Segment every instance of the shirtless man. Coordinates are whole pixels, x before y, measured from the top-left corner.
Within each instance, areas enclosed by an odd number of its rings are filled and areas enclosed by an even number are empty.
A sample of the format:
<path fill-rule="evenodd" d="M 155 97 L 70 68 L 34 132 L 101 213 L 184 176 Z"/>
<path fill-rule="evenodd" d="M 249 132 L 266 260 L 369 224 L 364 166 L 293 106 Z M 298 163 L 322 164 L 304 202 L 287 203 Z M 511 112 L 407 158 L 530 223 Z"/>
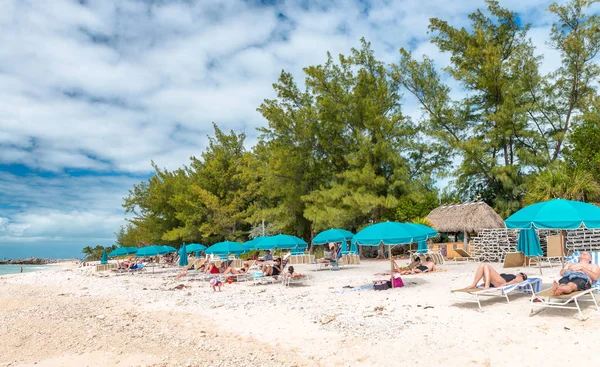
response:
<path fill-rule="evenodd" d="M 432 272 L 436 271 L 435 263 L 433 262 L 432 258 L 428 256 L 427 258 L 426 256 L 425 263 L 422 265 L 428 268 L 428 272 Z"/>
<path fill-rule="evenodd" d="M 580 255 L 579 263 L 567 263 L 560 273 L 562 277 L 559 281 L 554 281 L 553 286 L 555 295 L 569 294 L 575 291 L 581 291 L 590 289 L 592 284 L 600 277 L 600 268 L 595 264 L 591 264 L 592 259 L 589 252 L 582 252 Z"/>

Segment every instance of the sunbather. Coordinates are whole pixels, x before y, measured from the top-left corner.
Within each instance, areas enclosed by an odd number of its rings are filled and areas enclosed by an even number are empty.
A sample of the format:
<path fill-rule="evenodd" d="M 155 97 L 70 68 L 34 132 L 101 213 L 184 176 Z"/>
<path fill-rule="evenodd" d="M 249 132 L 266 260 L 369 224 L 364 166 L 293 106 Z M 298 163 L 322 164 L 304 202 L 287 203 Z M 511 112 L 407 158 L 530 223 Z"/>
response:
<path fill-rule="evenodd" d="M 205 271 L 203 272 L 206 274 L 219 274 L 219 269 L 213 264 L 215 263 L 209 263 L 209 264 Z"/>
<path fill-rule="evenodd" d="M 561 279 L 553 282 L 554 292 L 555 295 L 569 294 L 575 291 L 583 291 L 591 288 L 592 283 L 598 280 L 600 276 L 600 268 L 595 264 L 591 264 L 592 259 L 589 252 L 582 252 L 579 259 L 579 263 L 567 263 L 564 268 L 560 271 Z"/>
<path fill-rule="evenodd" d="M 274 263 L 273 266 L 263 266 L 263 272 L 264 276 L 272 276 L 276 277 L 281 274 L 282 270 L 281 265 L 282 263 L 281 258 L 277 258 Z"/>
<path fill-rule="evenodd" d="M 248 269 L 249 269 L 248 264 L 245 263 L 242 268 L 238 269 L 237 269 L 233 267 L 229 267 L 222 273 L 225 274 L 242 274 L 247 273 Z"/>
<path fill-rule="evenodd" d="M 293 266 L 289 266 L 288 268 L 288 272 L 284 275 L 288 278 L 293 278 L 302 277 L 306 275 L 304 274 L 295 272 L 295 270 Z"/>
<path fill-rule="evenodd" d="M 337 261 L 337 247 L 336 243 L 330 243 L 329 245 L 330 253 L 330 257 L 328 258 L 317 259 L 317 263 L 329 263 Z"/>
<path fill-rule="evenodd" d="M 479 281 L 483 279 L 483 283 L 481 284 L 483 288 L 487 289 L 491 287 L 502 287 L 508 285 L 522 282 L 527 280 L 527 275 L 523 273 L 519 273 L 515 275 L 511 274 L 499 273 L 488 264 L 480 264 L 480 265 L 476 272 L 474 279 L 472 283 L 468 288 L 476 288 Z"/>
<path fill-rule="evenodd" d="M 409 265 L 409 269 L 400 272 L 401 275 L 416 274 L 431 272 L 435 271 L 435 265 L 429 256 L 426 258 L 426 262 L 422 265 L 419 257 L 415 257 L 414 262 Z"/>

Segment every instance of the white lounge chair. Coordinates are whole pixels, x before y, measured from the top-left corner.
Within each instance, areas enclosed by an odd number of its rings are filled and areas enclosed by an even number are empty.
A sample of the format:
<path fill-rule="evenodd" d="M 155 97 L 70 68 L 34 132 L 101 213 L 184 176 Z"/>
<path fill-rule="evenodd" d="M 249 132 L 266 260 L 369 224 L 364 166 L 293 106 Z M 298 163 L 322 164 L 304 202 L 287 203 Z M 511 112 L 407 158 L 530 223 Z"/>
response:
<path fill-rule="evenodd" d="M 600 310 L 595 296 L 595 292 L 600 291 L 600 279 L 594 283 L 590 289 L 583 291 L 578 291 L 568 294 L 557 296 L 553 294 L 553 288 L 546 289 L 533 295 L 530 301 L 530 316 L 537 314 L 548 308 L 570 309 L 577 310 L 581 320 L 585 320 Z M 596 310 L 585 316 L 582 311 L 580 302 L 584 301 L 593 302 Z M 600 252 L 590 252 L 592 259 L 592 264 L 600 265 Z M 580 252 L 576 252 L 567 258 L 567 262 L 575 263 L 579 261 Z"/>
<path fill-rule="evenodd" d="M 453 290 L 451 292 L 455 300 L 465 302 L 473 302 L 478 304 L 480 310 L 483 311 L 481 304 L 481 297 L 489 297 L 504 296 L 508 304 L 510 301 L 508 295 L 513 292 L 519 293 L 532 294 L 532 295 L 541 288 L 541 278 L 530 277 L 525 281 L 501 287 L 492 287 L 486 289 L 482 287 L 474 288 L 468 288 Z"/>

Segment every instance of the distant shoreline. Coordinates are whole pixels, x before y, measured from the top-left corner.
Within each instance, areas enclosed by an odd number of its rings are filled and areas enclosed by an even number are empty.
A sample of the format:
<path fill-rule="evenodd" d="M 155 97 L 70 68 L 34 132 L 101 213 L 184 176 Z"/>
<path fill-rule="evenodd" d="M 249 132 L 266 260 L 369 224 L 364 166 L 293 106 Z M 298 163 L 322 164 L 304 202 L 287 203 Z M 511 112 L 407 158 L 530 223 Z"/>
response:
<path fill-rule="evenodd" d="M 31 258 L 23 259 L 10 259 L 0 260 L 0 265 L 46 265 L 66 262 L 79 261 L 78 259 L 57 259 L 39 258 L 35 258 Z"/>

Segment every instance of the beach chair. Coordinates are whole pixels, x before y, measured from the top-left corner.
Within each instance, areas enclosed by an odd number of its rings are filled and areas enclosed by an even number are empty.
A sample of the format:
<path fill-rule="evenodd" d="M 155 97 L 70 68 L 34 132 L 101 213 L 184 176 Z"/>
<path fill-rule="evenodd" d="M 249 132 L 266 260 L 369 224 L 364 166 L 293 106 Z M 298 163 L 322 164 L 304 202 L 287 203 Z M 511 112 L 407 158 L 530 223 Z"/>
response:
<path fill-rule="evenodd" d="M 286 267 L 289 261 L 288 255 L 282 259 L 282 269 L 280 274 L 276 276 L 256 276 L 256 272 L 253 276 L 253 281 L 255 286 L 264 282 L 273 284 L 281 278 L 284 278 L 284 274 L 286 269 Z"/>
<path fill-rule="evenodd" d="M 144 263 L 140 263 L 142 264 L 136 264 L 131 267 L 128 271 L 130 274 L 144 272 L 142 271 L 146 271 L 146 264 Z"/>
<path fill-rule="evenodd" d="M 306 274 L 300 277 L 296 277 L 292 278 L 293 277 L 285 276 L 288 274 L 284 274 L 283 280 L 282 282 L 283 286 L 288 286 L 291 284 L 296 284 L 301 283 L 306 285 L 307 281 L 311 280 L 310 279 L 308 275 Z"/>
<path fill-rule="evenodd" d="M 529 277 L 527 280 L 517 283 L 501 287 L 493 287 L 486 289 L 482 287 L 451 290 L 451 294 L 456 301 L 469 302 L 477 303 L 481 311 L 483 311 L 481 304 L 481 297 L 494 297 L 501 296 L 505 297 L 507 303 L 511 302 L 508 296 L 511 293 L 533 294 L 540 291 L 542 282 L 541 278 Z"/>
<path fill-rule="evenodd" d="M 341 258 L 342 256 L 341 251 L 341 247 L 338 247 L 338 248 L 336 252 L 336 260 L 332 260 L 329 262 L 319 263 L 318 261 L 313 265 L 315 265 L 315 269 L 313 270 L 318 270 L 330 268 L 332 270 L 338 270 L 345 265 Z M 326 258 L 325 254 L 330 254 L 330 252 L 324 252 L 324 258 Z"/>
<path fill-rule="evenodd" d="M 568 309 L 577 310 L 580 320 L 585 320 L 600 310 L 595 294 L 600 288 L 600 279 L 594 283 L 590 289 L 583 291 L 577 291 L 569 294 L 557 296 L 553 294 L 553 288 L 546 289 L 532 296 L 530 302 L 530 317 L 548 308 Z M 587 302 L 585 301 L 594 303 L 595 310 L 587 315 L 582 314 L 581 302 Z M 592 264 L 600 265 L 600 252 L 590 252 L 592 259 Z M 579 261 L 580 252 L 578 251 L 567 258 L 567 262 L 575 263 Z"/>
<path fill-rule="evenodd" d="M 238 281 L 244 280 L 245 281 L 249 280 L 252 276 L 252 274 L 251 269 L 255 266 L 256 262 L 256 260 L 251 260 L 247 262 L 248 266 L 248 271 L 244 273 L 240 274 L 223 274 L 223 276 L 226 282 L 227 278 L 232 278 Z"/>
<path fill-rule="evenodd" d="M 458 248 L 453 250 L 461 257 L 455 257 L 453 258 L 454 262 L 459 261 L 477 261 L 477 259 L 473 257 L 463 249 Z"/>

